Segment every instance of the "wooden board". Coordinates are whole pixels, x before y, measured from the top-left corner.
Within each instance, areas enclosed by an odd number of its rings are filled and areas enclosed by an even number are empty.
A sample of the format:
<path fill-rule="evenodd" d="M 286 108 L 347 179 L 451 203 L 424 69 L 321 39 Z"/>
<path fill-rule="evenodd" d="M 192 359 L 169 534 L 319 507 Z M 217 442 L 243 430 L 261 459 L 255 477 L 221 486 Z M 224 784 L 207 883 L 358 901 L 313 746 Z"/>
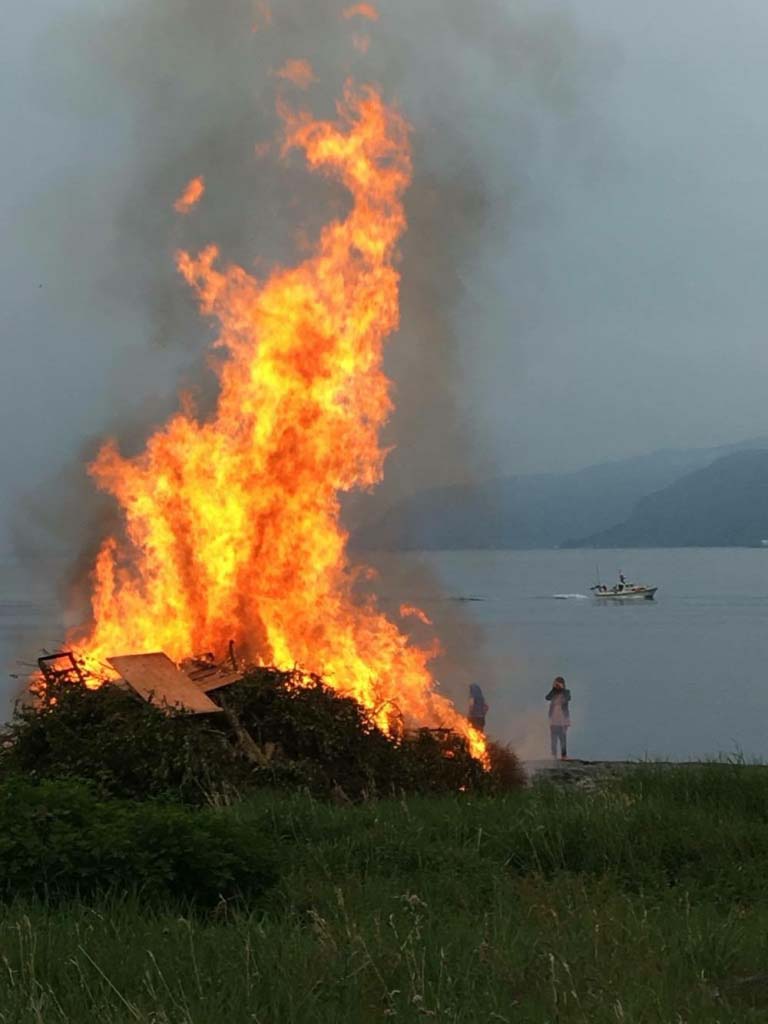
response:
<path fill-rule="evenodd" d="M 161 706 L 181 708 L 197 713 L 213 713 L 222 710 L 204 694 L 163 652 L 120 656 L 106 659 L 110 665 L 115 669 L 134 691 L 147 701 L 151 700 Z"/>
<path fill-rule="evenodd" d="M 240 671 L 231 671 L 227 672 L 216 670 L 208 673 L 189 674 L 189 678 L 197 688 L 207 693 L 229 686 L 241 680 L 244 674 Z"/>

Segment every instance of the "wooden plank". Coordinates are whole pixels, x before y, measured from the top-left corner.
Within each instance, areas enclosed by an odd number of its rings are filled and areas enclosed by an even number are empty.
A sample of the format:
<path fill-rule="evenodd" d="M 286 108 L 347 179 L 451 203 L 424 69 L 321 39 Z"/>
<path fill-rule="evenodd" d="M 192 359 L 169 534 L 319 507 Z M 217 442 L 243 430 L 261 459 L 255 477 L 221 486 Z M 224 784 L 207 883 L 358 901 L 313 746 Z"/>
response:
<path fill-rule="evenodd" d="M 231 685 L 242 680 L 243 672 L 232 670 L 228 672 L 224 671 L 213 671 L 208 673 L 190 674 L 189 678 L 197 688 L 205 693 L 209 693 Z"/>
<path fill-rule="evenodd" d="M 136 693 L 146 700 L 172 708 L 180 708 L 197 713 L 211 713 L 220 711 L 220 707 L 211 700 L 162 652 L 144 654 L 126 655 L 106 659 Z"/>
<path fill-rule="evenodd" d="M 245 670 L 238 668 L 233 668 L 232 662 L 216 663 L 212 655 L 195 658 L 190 658 L 182 661 L 179 667 L 200 690 L 207 693 L 229 686 L 242 679 Z"/>

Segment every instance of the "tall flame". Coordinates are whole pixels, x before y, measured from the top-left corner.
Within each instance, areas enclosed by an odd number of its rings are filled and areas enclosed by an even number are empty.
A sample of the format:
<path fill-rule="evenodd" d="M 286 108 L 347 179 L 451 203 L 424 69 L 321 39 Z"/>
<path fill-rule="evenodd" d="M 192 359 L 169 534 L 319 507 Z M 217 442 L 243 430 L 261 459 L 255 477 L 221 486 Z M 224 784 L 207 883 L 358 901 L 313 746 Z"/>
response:
<path fill-rule="evenodd" d="M 230 638 L 259 662 L 319 673 L 332 686 L 354 696 L 387 726 L 387 710 L 396 707 L 411 724 L 451 726 L 467 736 L 474 754 L 483 755 L 483 739 L 436 689 L 428 665 L 435 652 L 414 646 L 371 600 L 361 606 L 352 596 L 355 573 L 346 555 L 347 536 L 339 523 L 339 494 L 378 482 L 385 457 L 377 437 L 391 410 L 390 385 L 382 370 L 382 344 L 398 324 L 399 272 L 395 269 L 396 245 L 406 226 L 402 197 L 412 175 L 407 123 L 371 88 L 357 89 L 348 83 L 334 123 L 284 111 L 285 150 L 300 148 L 311 168 L 343 183 L 353 197 L 349 215 L 326 226 L 308 260 L 260 281 L 238 266 L 221 266 L 215 245 L 196 255 L 178 253 L 178 269 L 197 293 L 201 311 L 220 322 L 217 346 L 227 357 L 218 364 L 219 396 L 215 413 L 204 421 L 185 407 L 148 439 L 145 450 L 131 459 L 122 456 L 113 442 L 106 443 L 89 469 L 99 488 L 117 498 L 125 522 L 125 538 L 107 538 L 94 565 L 92 625 L 69 638 L 92 667 L 111 655 L 161 649 L 177 661 L 195 652 L 224 650 Z"/>

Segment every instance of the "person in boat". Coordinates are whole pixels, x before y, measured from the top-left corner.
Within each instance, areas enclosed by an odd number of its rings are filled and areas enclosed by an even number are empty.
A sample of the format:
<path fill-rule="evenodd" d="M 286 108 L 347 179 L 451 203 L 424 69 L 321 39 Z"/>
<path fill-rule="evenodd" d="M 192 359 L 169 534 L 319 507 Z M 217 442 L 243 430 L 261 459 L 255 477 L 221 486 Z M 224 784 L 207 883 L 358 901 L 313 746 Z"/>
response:
<path fill-rule="evenodd" d="M 469 690 L 470 699 L 469 703 L 468 720 L 473 727 L 482 732 L 485 730 L 486 717 L 488 710 L 488 706 L 486 702 L 482 691 L 479 685 L 475 683 L 470 685 Z"/>
<path fill-rule="evenodd" d="M 557 676 L 554 681 L 552 687 L 546 697 L 549 704 L 548 714 L 550 730 L 551 754 L 555 759 L 558 755 L 558 745 L 561 759 L 567 759 L 567 731 L 570 726 L 570 716 L 569 712 L 571 697 L 571 691 L 565 687 L 565 679 L 561 676 Z"/>

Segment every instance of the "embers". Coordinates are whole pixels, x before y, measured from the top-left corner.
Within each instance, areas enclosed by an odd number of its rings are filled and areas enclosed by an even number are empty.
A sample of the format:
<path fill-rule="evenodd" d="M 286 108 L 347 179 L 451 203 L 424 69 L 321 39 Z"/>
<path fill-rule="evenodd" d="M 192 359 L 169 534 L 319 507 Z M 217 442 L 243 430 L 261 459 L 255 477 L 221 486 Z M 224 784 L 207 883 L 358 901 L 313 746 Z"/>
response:
<path fill-rule="evenodd" d="M 64 651 L 53 654 L 42 656 L 37 659 L 37 664 L 47 683 L 86 683 L 86 678 L 72 651 Z"/>

